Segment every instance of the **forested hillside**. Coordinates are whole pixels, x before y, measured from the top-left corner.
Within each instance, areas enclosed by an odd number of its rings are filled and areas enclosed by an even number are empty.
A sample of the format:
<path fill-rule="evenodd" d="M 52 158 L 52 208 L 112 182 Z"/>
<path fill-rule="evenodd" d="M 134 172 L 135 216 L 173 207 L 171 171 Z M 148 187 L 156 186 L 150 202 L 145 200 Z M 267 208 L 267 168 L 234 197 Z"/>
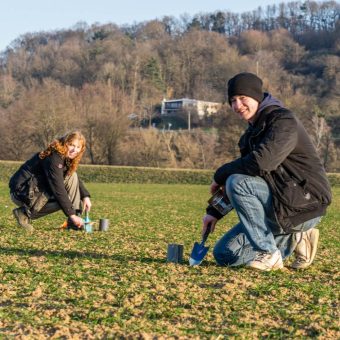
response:
<path fill-rule="evenodd" d="M 264 81 L 264 88 L 280 99 L 302 119 L 311 135 L 328 171 L 340 171 L 340 23 L 339 18 L 340 4 L 336 2 L 293 1 L 238 14 L 229 12 L 200 13 L 192 17 L 184 15 L 179 18 L 165 16 L 161 19 L 124 26 L 79 23 L 72 28 L 59 31 L 28 33 L 17 38 L 0 56 L 0 97 L 1 133 L 0 159 L 22 160 L 42 148 L 55 137 L 74 127 L 83 130 L 88 142 L 88 150 L 84 161 L 88 163 L 193 168 L 213 168 L 238 154 L 237 141 L 244 127 L 225 104 L 217 115 L 196 122 L 196 129 L 177 131 L 150 128 L 142 124 L 156 117 L 163 98 L 172 99 L 184 97 L 216 102 L 225 102 L 226 81 L 237 72 L 246 71 L 257 73 Z M 131 113 L 138 118 L 132 122 Z"/>

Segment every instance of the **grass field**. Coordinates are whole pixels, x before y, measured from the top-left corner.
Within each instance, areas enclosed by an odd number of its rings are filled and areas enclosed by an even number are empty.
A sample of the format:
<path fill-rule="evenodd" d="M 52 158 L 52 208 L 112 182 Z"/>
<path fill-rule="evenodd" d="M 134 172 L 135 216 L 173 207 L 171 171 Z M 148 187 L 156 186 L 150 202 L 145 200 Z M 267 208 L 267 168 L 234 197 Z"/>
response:
<path fill-rule="evenodd" d="M 340 188 L 333 188 L 334 200 L 320 226 L 321 239 L 315 262 L 308 270 L 296 272 L 287 268 L 277 272 L 256 272 L 243 268 L 224 268 L 215 266 L 211 251 L 201 266 L 192 268 L 188 266 L 188 260 L 194 241 L 199 241 L 201 220 L 209 194 L 207 186 L 191 185 L 113 184 L 88 184 L 94 206 L 90 216 L 93 222 L 105 217 L 111 219 L 109 232 L 94 232 L 90 234 L 73 231 L 62 231 L 58 229 L 65 218 L 60 212 L 34 222 L 35 232 L 29 236 L 17 226 L 11 213 L 13 206 L 8 197 L 7 183 L 0 183 L 0 339 L 80 339 L 129 338 L 133 339 L 170 338 L 176 339 L 195 338 L 228 339 L 299 338 L 340 339 L 338 306 L 339 290 L 339 275 Z M 168 243 L 184 244 L 185 263 L 175 264 L 165 262 Z M 236 222 L 236 215 L 232 212 L 227 218 L 219 223 L 217 230 L 206 242 L 211 246 L 226 230 Z"/>

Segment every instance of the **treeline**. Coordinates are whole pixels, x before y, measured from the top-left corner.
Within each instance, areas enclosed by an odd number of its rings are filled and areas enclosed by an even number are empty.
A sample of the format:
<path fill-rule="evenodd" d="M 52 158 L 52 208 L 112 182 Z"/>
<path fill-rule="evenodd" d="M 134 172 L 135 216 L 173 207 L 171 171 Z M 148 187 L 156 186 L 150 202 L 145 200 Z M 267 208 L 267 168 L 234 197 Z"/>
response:
<path fill-rule="evenodd" d="M 306 1 L 283 3 L 240 14 L 227 12 L 201 13 L 191 17 L 184 15 L 180 18 L 168 17 L 127 26 L 78 24 L 71 29 L 51 32 L 28 33 L 15 40 L 0 56 L 0 97 L 1 133 L 0 159 L 23 160 L 35 151 L 42 149 L 55 137 L 73 128 L 80 128 L 87 137 L 88 147 L 85 163 L 190 168 L 212 168 L 238 155 L 237 141 L 244 127 L 225 104 L 217 115 L 198 121 L 197 128 L 190 131 L 175 131 L 139 128 L 142 122 L 149 121 L 157 115 L 161 100 L 185 97 L 225 103 L 226 81 L 237 72 L 246 71 L 257 73 L 264 81 L 264 88 L 280 99 L 303 120 L 312 137 L 328 171 L 340 171 L 340 155 L 339 64 L 340 46 L 339 3 Z M 137 123 L 130 120 L 131 115 L 138 117 Z"/>

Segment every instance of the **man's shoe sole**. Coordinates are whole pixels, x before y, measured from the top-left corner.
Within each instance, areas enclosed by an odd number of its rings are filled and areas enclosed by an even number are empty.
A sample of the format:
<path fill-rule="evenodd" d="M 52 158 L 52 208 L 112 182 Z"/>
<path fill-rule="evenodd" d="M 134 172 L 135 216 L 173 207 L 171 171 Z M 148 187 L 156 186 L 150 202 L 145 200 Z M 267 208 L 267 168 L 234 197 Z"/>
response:
<path fill-rule="evenodd" d="M 309 240 L 312 246 L 313 245 L 315 244 L 316 245 L 312 248 L 311 253 L 310 260 L 311 261 L 302 263 L 298 261 L 297 260 L 292 263 L 291 268 L 296 269 L 304 269 L 309 267 L 313 262 L 316 255 L 319 237 L 319 229 L 313 229 L 313 232 L 311 232 L 311 237 Z"/>
<path fill-rule="evenodd" d="M 254 270 L 266 271 L 270 271 L 279 270 L 284 268 L 284 265 L 282 264 L 278 264 L 278 263 L 273 266 L 274 267 L 269 268 L 265 268 L 254 266 L 247 265 L 247 268 Z"/>

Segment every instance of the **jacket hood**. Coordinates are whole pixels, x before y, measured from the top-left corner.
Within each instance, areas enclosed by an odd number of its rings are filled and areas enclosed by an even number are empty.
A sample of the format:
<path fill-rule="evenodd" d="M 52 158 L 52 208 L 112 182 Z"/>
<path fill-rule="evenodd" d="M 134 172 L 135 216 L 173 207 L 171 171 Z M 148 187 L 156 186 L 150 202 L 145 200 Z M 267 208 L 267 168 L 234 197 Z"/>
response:
<path fill-rule="evenodd" d="M 262 112 L 264 109 L 270 106 L 276 106 L 281 107 L 283 108 L 284 106 L 282 102 L 274 97 L 269 93 L 264 93 L 264 98 L 260 104 L 258 109 L 258 113 Z"/>
<path fill-rule="evenodd" d="M 284 108 L 284 106 L 282 102 L 274 97 L 269 93 L 264 92 L 264 98 L 260 104 L 256 114 L 256 117 L 254 121 L 255 122 L 249 123 L 249 126 L 253 126 L 258 125 L 260 121 L 264 118 L 262 114 L 262 113 L 266 108 L 271 107 Z"/>

